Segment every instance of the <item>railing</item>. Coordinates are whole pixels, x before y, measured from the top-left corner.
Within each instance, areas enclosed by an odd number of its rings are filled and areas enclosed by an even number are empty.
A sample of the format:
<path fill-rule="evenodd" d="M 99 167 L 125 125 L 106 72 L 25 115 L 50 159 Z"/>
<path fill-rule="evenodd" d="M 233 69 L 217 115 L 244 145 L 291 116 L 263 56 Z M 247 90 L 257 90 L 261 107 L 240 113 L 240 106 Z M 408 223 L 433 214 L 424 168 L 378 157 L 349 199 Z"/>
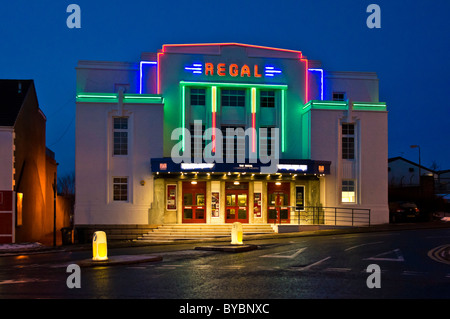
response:
<path fill-rule="evenodd" d="M 333 207 L 311 206 L 304 207 L 304 210 L 298 210 L 294 207 L 290 206 L 291 209 L 295 210 L 297 222 L 300 225 L 314 224 L 339 225 L 349 225 L 353 226 L 357 225 L 362 226 L 370 226 L 371 218 L 371 210 L 369 209 L 345 207 Z"/>

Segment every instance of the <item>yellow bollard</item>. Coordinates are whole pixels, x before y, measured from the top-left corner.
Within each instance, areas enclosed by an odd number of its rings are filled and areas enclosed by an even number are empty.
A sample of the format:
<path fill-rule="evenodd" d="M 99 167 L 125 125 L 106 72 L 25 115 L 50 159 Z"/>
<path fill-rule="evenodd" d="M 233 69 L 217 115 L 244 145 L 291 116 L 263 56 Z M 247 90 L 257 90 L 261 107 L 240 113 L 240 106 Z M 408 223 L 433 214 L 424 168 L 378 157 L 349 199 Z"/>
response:
<path fill-rule="evenodd" d="M 105 232 L 101 231 L 98 231 L 94 233 L 93 240 L 93 260 L 96 261 L 104 261 L 108 260 L 107 253 L 107 241 Z"/>
<path fill-rule="evenodd" d="M 243 228 L 241 223 L 240 222 L 236 222 L 232 224 L 231 244 L 234 245 L 242 245 L 243 243 Z"/>

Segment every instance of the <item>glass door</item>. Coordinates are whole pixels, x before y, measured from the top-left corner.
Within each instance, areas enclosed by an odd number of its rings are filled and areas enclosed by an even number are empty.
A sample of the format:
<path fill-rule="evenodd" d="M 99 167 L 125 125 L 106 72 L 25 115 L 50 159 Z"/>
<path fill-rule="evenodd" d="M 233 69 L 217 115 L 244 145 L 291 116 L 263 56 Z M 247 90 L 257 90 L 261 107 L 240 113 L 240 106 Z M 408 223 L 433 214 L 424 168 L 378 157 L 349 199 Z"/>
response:
<path fill-rule="evenodd" d="M 183 210 L 182 223 L 206 223 L 206 182 L 183 182 L 182 188 L 183 198 Z"/>
<path fill-rule="evenodd" d="M 290 223 L 290 209 L 289 205 L 290 193 L 290 183 L 268 183 L 268 223 Z"/>
<path fill-rule="evenodd" d="M 226 183 L 226 222 L 231 223 L 235 222 L 248 223 L 248 183 L 242 183 L 238 184 L 230 183 Z"/>

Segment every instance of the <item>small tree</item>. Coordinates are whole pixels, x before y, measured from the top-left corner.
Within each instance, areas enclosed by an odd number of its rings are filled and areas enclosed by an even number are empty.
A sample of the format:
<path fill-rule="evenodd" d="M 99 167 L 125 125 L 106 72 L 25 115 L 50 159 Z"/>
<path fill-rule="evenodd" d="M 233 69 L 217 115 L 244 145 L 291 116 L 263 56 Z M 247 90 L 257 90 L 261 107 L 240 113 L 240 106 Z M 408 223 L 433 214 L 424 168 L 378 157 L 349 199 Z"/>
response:
<path fill-rule="evenodd" d="M 62 197 L 66 203 L 69 207 L 69 212 L 68 210 L 70 226 L 73 227 L 73 220 L 75 200 L 75 174 L 72 172 L 58 177 L 57 188 L 58 196 Z"/>
<path fill-rule="evenodd" d="M 73 172 L 67 174 L 60 177 L 58 177 L 57 187 L 58 191 L 58 194 L 62 196 L 74 196 L 75 194 L 75 175 Z"/>
<path fill-rule="evenodd" d="M 438 163 L 434 160 L 433 160 L 430 166 L 430 169 L 434 171 L 440 170 L 439 169 L 440 167 Z"/>

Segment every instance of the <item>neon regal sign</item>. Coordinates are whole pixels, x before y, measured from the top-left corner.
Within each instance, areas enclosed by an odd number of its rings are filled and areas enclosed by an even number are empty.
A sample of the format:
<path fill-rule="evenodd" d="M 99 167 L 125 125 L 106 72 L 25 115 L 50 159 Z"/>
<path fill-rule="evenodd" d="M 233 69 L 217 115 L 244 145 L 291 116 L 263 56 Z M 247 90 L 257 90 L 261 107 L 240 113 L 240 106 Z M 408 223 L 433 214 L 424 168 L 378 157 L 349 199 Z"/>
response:
<path fill-rule="evenodd" d="M 275 75 L 279 75 L 282 73 L 280 69 L 276 69 L 275 67 L 271 66 L 265 66 L 263 70 L 258 64 L 249 65 L 245 64 L 241 65 L 234 63 L 229 64 L 225 63 L 213 63 L 207 62 L 205 63 L 194 63 L 191 65 L 185 67 L 185 70 L 193 73 L 194 74 L 202 74 L 206 76 L 220 76 L 243 77 L 247 77 L 260 78 L 264 75 L 267 77 L 272 77 Z"/>
<path fill-rule="evenodd" d="M 214 75 L 216 74 L 220 76 L 226 76 L 228 75 L 234 77 L 254 77 L 258 78 L 263 76 L 259 72 L 258 65 L 254 64 L 252 68 L 245 64 L 239 67 L 237 64 L 231 64 L 227 65 L 226 63 L 219 63 L 215 65 L 212 63 L 205 63 L 205 75 L 209 76 L 210 75 Z"/>

